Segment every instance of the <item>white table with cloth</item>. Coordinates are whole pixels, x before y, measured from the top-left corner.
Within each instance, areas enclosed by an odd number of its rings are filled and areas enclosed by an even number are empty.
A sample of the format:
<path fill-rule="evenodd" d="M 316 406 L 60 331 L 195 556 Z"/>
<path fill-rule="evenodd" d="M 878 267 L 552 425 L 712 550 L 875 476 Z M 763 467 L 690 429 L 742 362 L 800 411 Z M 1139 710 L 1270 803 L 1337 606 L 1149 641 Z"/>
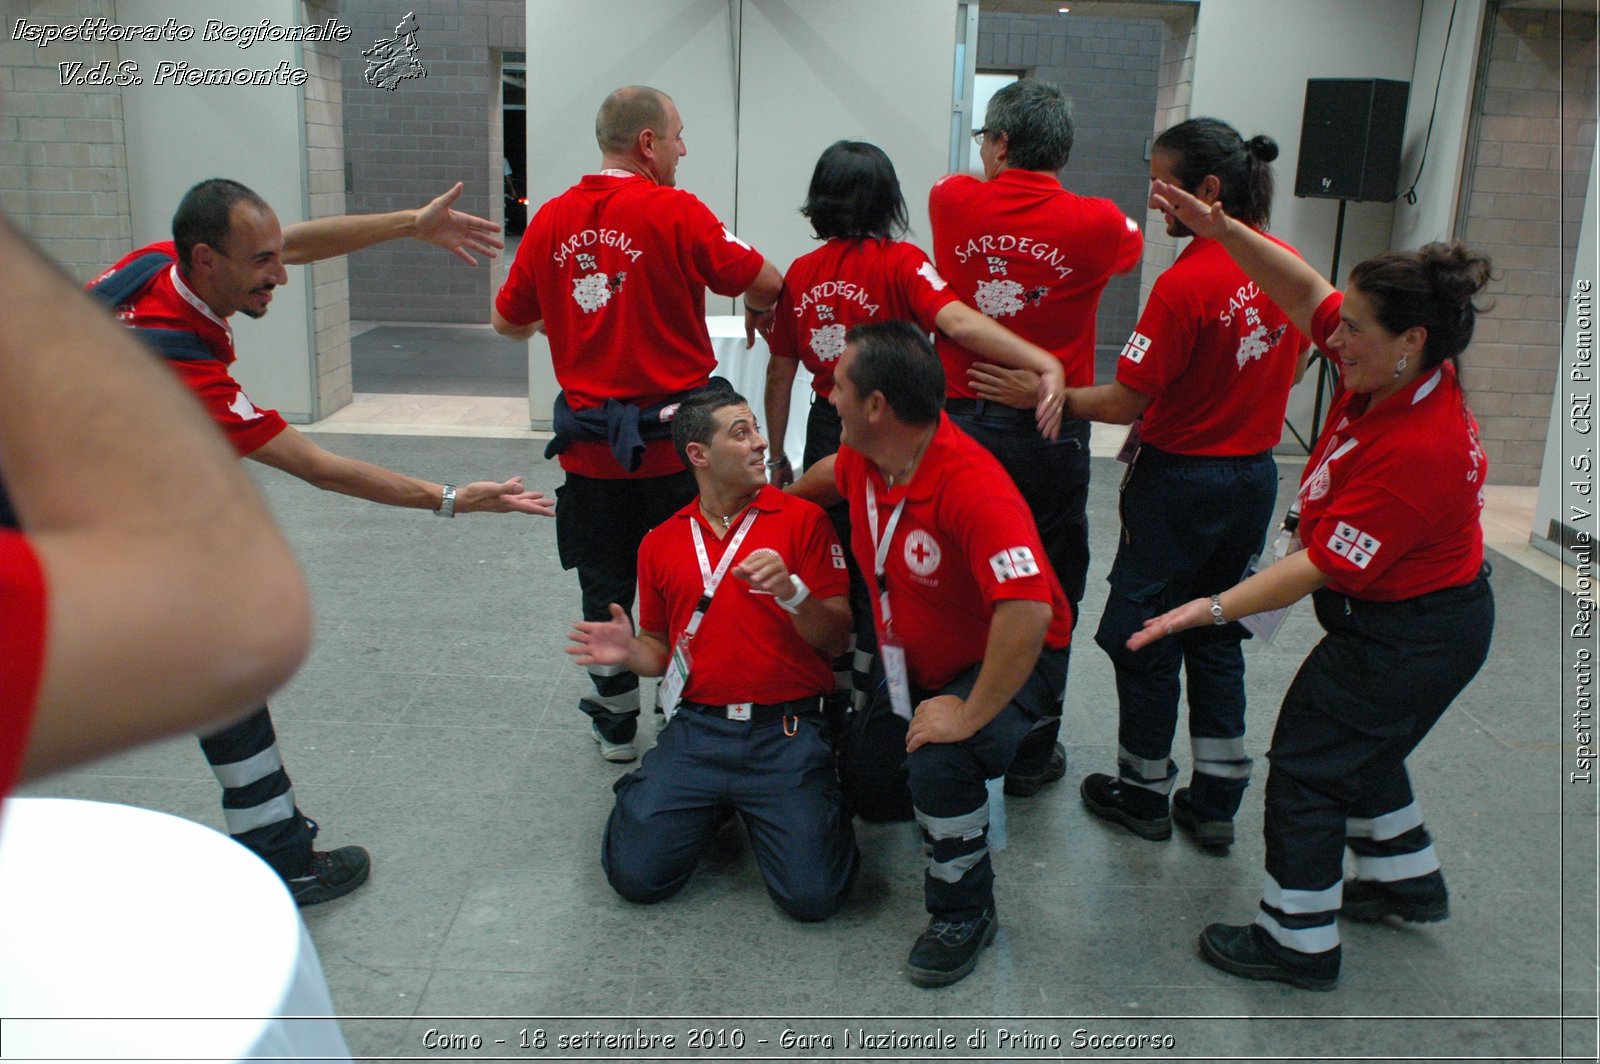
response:
<path fill-rule="evenodd" d="M 0 1059 L 185 1059 L 230 1060 L 265 1057 L 350 1061 L 319 960 L 299 913 L 281 879 L 257 856 L 209 827 L 166 814 L 109 803 L 47 798 L 12 798 L 0 808 Z"/>

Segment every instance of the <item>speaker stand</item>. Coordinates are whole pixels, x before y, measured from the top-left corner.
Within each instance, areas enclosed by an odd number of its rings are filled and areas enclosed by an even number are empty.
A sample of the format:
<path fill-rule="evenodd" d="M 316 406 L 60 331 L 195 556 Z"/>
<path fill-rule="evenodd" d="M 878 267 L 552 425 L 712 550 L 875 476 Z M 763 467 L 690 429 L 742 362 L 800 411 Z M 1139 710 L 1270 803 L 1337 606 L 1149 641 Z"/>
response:
<path fill-rule="evenodd" d="M 1310 440 L 1300 434 L 1286 417 L 1285 425 L 1309 455 L 1320 432 L 1325 398 L 1332 392 L 1337 380 L 1337 375 L 1329 358 L 1319 349 L 1314 348 L 1308 360 L 1308 368 L 1314 369 L 1317 375 L 1314 397 L 1313 416 L 1309 429 Z M 1338 201 L 1335 238 L 1329 280 L 1337 289 L 1343 230 L 1345 223 L 1347 199 L 1341 197 Z"/>

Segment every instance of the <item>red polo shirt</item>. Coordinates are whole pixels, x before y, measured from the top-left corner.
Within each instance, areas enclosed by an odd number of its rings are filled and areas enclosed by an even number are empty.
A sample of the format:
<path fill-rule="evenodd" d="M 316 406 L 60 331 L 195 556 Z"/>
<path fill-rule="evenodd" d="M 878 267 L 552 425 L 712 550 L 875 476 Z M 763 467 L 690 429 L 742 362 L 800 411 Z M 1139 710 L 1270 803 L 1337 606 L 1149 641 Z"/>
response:
<path fill-rule="evenodd" d="M 1064 190 L 1054 174 L 1008 168 L 986 182 L 964 174 L 947 175 L 934 185 L 929 200 L 935 264 L 961 299 L 1062 360 L 1068 387 L 1094 383 L 1095 325 L 1098 300 L 1109 278 L 1134 268 L 1140 260 L 1144 240 L 1139 226 L 1108 199 L 1081 196 Z M 977 398 L 967 381 L 967 368 L 979 358 L 941 335 L 936 344 L 945 368 L 949 397 Z"/>
<path fill-rule="evenodd" d="M 943 413 L 934 435 L 909 482 L 890 489 L 875 465 L 848 445 L 841 446 L 835 466 L 836 484 L 849 503 L 853 554 L 864 575 L 875 573 L 875 549 L 867 515 L 866 487 L 871 484 L 876 496 L 879 534 L 885 531 L 898 503 L 906 504 L 889 542 L 885 568 L 894 637 L 905 646 L 909 677 L 916 688 L 934 692 L 983 659 L 996 603 L 1016 599 L 1050 603 L 1053 617 L 1044 644 L 1055 649 L 1069 645 L 1072 628 L 1072 611 L 1044 552 L 1031 512 L 1013 482 L 989 451 L 961 431 Z M 879 639 L 885 636 L 878 594 L 872 594 Z"/>
<path fill-rule="evenodd" d="M 692 194 L 637 175 L 588 174 L 569 190 L 543 205 L 530 222 L 495 306 L 503 318 L 517 326 L 543 320 L 556 377 L 574 411 L 599 407 L 607 398 L 644 406 L 705 384 L 717 364 L 705 319 L 705 290 L 732 297 L 747 290 L 762 269 L 764 256 L 737 238 Z M 562 468 L 580 475 L 611 479 L 665 475 L 683 469 L 669 440 L 650 442 L 639 470 L 628 474 L 603 442 L 575 442 L 559 457 Z"/>
<path fill-rule="evenodd" d="M 1299 492 L 1300 537 L 1317 568 L 1330 576 L 1328 588 L 1353 597 L 1375 601 L 1396 601 L 1468 583 L 1477 577 L 1483 561 L 1481 514 L 1488 461 L 1479 443 L 1477 423 L 1465 400 L 1453 363 L 1446 362 L 1369 410 L 1368 397 L 1337 389 L 1324 429 L 1307 464 Z M 1342 295 L 1336 291 L 1321 305 L 1314 319 L 1313 339 L 1322 348 L 1339 323 Z"/>
<path fill-rule="evenodd" d="M 773 596 L 756 591 L 732 570 L 753 552 L 763 548 L 774 550 L 819 600 L 848 594 L 849 585 L 844 555 L 822 508 L 769 486 L 762 489 L 752 506 L 758 514 L 735 554 L 691 645 L 692 665 L 682 698 L 712 705 L 745 702 L 770 704 L 822 695 L 835 689 L 831 661 L 799 635 L 792 615 L 779 606 Z M 699 523 L 711 571 L 716 570 L 739 522 L 720 540 L 699 510 L 699 497 L 647 534 L 639 547 L 639 630 L 666 634 L 669 646 L 675 644 L 701 598 L 704 584 L 689 524 Z"/>
<path fill-rule="evenodd" d="M 222 429 L 240 457 L 249 455 L 282 432 L 287 424 L 276 410 L 257 408 L 227 370 L 236 359 L 230 325 L 216 314 L 186 285 L 177 269 L 175 243 L 169 240 L 149 245 L 127 255 L 95 281 L 99 281 L 147 252 L 161 252 L 172 258 L 175 265 L 157 274 L 147 286 L 115 310 L 119 320 L 130 327 L 189 331 L 201 337 L 216 361 L 166 360 L 184 383 L 201 401 L 212 419 Z"/>
<path fill-rule="evenodd" d="M 920 248 L 907 242 L 875 239 L 853 240 L 835 238 L 797 260 L 789 267 L 775 314 L 769 348 L 774 356 L 800 360 L 812 372 L 814 393 L 825 400 L 832 392 L 834 367 L 843 350 L 848 330 L 858 325 L 891 320 L 912 320 L 925 332 L 936 333 L 935 318 L 942 308 L 958 298 Z"/>
<path fill-rule="evenodd" d="M 0 530 L 0 800 L 12 790 L 18 776 L 31 728 L 45 654 L 47 614 L 44 578 L 39 562 L 26 539 L 20 533 Z"/>
<path fill-rule="evenodd" d="M 1144 311 L 1117 364 L 1116 380 L 1153 400 L 1143 414 L 1141 441 L 1174 454 L 1225 456 L 1252 455 L 1272 449 L 1280 439 L 1296 359 L 1309 343 L 1216 242 L 1196 237 L 1154 284 Z"/>

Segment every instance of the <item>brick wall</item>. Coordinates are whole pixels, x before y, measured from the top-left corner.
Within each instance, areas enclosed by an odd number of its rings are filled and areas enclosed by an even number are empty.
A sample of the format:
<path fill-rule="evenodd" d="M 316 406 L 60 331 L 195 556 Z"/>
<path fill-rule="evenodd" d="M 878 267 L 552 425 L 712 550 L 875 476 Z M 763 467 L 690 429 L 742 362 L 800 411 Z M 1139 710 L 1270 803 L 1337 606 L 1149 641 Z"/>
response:
<path fill-rule="evenodd" d="M 491 136 L 497 137 L 498 62 L 493 50 L 524 50 L 524 4 L 516 0 L 408 0 L 403 6 L 375 0 L 342 0 L 339 12 L 354 33 L 342 50 L 343 131 L 351 178 L 346 209 L 360 214 L 418 207 L 460 179 L 467 186 L 457 207 L 478 215 L 498 217 L 502 173 L 497 159 L 490 166 Z M 487 323 L 492 296 L 490 269 L 473 269 L 416 242 L 397 242 L 368 250 L 349 260 L 350 312 L 357 319 Z M 392 38 L 396 21 L 408 10 L 416 12 L 420 58 L 427 77 L 403 81 L 392 92 L 367 85 L 361 51 L 377 40 Z"/>
<path fill-rule="evenodd" d="M 1164 33 L 1163 23 L 1155 19 L 1082 18 L 1074 16 L 981 13 L 979 18 L 978 70 L 1017 71 L 1058 85 L 1072 102 L 1076 132 L 1072 157 L 1060 176 L 1064 185 L 1076 193 L 1112 198 L 1133 219 L 1144 218 L 1148 181 L 1145 148 L 1153 134 Z M 1112 279 L 1100 303 L 1097 337 L 1101 349 L 1119 350 L 1136 322 L 1140 300 L 1138 272 Z"/>
<path fill-rule="evenodd" d="M 1458 233 L 1463 241 L 1491 256 L 1499 277 L 1486 289 L 1495 306 L 1479 319 L 1474 343 L 1463 357 L 1465 383 L 1482 429 L 1493 483 L 1533 485 L 1538 482 L 1558 366 L 1564 314 L 1595 140 L 1596 30 L 1594 18 L 1553 11 L 1502 10 L 1491 20 L 1486 58 L 1474 120 L 1476 125 Z"/>
<path fill-rule="evenodd" d="M 309 76 L 304 89 L 305 141 L 307 148 L 306 175 L 311 217 L 337 216 L 347 213 L 344 185 L 344 136 L 342 118 L 341 49 L 347 47 L 336 42 L 308 42 L 303 45 L 304 64 Z M 315 413 L 322 417 L 348 404 L 352 400 L 348 258 L 340 257 L 306 267 L 306 282 L 312 293 L 316 383 Z M 315 24 L 343 14 L 338 0 L 301 0 L 301 24 Z"/>
<path fill-rule="evenodd" d="M 131 231 L 121 90 L 115 86 L 62 86 L 57 63 L 82 62 L 86 70 L 105 60 L 115 72 L 119 59 L 117 45 L 54 41 L 47 49 L 9 38 L 16 20 L 25 18 L 34 23 L 56 23 L 88 17 L 116 18 L 114 0 L 75 0 L 67 4 L 45 0 L 16 0 L 3 6 L 8 23 L 0 40 L 0 208 L 79 281 L 87 282 L 130 250 Z"/>
<path fill-rule="evenodd" d="M 1162 48 L 1158 78 L 1154 130 L 1157 134 L 1189 118 L 1193 83 L 1194 55 L 1196 37 L 1193 14 L 1187 12 L 1161 21 Z M 1143 307 L 1158 276 L 1174 262 L 1180 250 L 1180 240 L 1167 235 L 1164 217 L 1158 212 L 1148 212 L 1144 232 L 1146 243 L 1140 278 L 1139 307 Z"/>

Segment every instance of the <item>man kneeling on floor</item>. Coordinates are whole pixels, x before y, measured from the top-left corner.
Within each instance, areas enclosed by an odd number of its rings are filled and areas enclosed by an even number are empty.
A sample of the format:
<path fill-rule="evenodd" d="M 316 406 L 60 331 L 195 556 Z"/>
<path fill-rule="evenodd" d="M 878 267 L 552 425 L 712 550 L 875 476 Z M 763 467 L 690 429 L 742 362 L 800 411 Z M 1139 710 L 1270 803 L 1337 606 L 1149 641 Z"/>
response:
<path fill-rule="evenodd" d="M 944 410 L 945 383 L 941 365 L 925 335 L 904 321 L 852 328 L 835 373 L 832 401 L 843 425 L 839 453 L 816 463 L 791 490 L 805 498 L 849 500 L 853 551 L 862 572 L 876 575 L 875 619 L 886 683 L 852 719 L 842 768 L 853 799 L 864 813 L 910 806 L 921 827 L 929 860 L 923 886 L 930 923 L 911 949 L 906 972 L 916 985 L 942 987 L 970 973 L 997 928 L 988 840 L 990 813 L 986 780 L 1005 775 L 1020 744 L 1041 721 L 1061 714 L 1073 613 L 1044 553 L 1029 507 L 996 458 L 954 425 Z"/>
<path fill-rule="evenodd" d="M 742 814 L 756 860 L 774 901 L 797 920 L 823 920 L 837 911 L 857 871 L 858 854 L 822 726 L 819 700 L 835 686 L 830 661 L 844 650 L 850 633 L 847 569 L 830 523 L 821 508 L 768 486 L 764 469 L 767 446 L 746 399 L 716 384 L 685 402 L 674 417 L 673 445 L 696 479 L 699 497 L 645 536 L 638 554 L 640 632 L 634 633 L 625 610 L 613 603 L 610 620 L 578 622 L 568 649 L 581 665 L 620 665 L 641 676 L 663 676 L 659 697 L 668 721 L 638 769 L 620 779 L 602 846 L 602 863 L 612 887 L 629 900 L 651 904 L 671 896 L 688 881 L 705 842 L 733 811 Z"/>

